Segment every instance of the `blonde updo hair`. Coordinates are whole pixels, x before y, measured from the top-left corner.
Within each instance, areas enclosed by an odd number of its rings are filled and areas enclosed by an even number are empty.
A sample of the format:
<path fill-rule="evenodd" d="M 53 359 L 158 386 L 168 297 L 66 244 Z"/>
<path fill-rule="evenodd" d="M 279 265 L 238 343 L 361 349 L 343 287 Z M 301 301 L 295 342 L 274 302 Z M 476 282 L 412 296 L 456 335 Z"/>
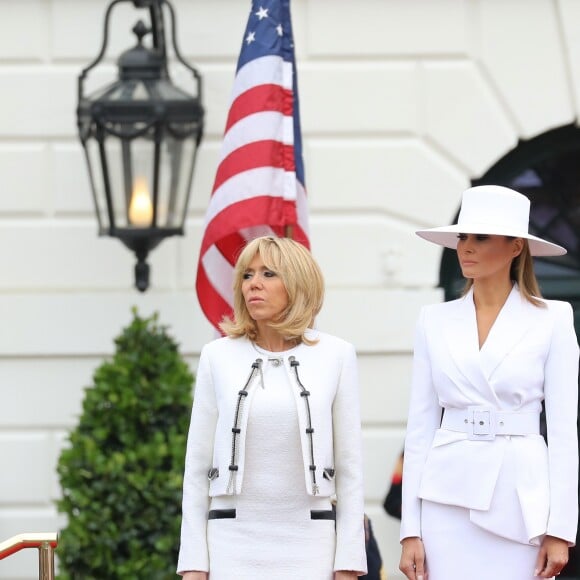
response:
<path fill-rule="evenodd" d="M 322 308 L 324 293 L 324 281 L 320 268 L 306 247 L 291 239 L 266 236 L 251 240 L 238 257 L 234 271 L 234 319 L 225 318 L 219 328 L 228 336 L 235 338 L 245 336 L 254 341 L 257 337 L 257 325 L 248 312 L 242 292 L 243 276 L 256 255 L 260 256 L 266 268 L 274 272 L 281 278 L 288 295 L 288 304 L 278 320 L 269 322 L 269 326 L 277 331 L 288 340 L 313 344 L 305 336 L 306 330 L 312 327 L 316 316 Z"/>

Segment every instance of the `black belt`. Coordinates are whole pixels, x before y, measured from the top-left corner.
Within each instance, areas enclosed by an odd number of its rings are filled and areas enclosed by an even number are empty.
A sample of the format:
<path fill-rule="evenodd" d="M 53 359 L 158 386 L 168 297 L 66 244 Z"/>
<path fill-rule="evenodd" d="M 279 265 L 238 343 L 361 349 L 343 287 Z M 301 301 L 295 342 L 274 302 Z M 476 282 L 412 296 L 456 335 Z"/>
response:
<path fill-rule="evenodd" d="M 208 520 L 223 519 L 236 519 L 236 509 L 215 509 L 209 511 Z M 312 520 L 329 520 L 336 521 L 336 512 L 333 510 L 311 510 L 310 512 Z"/>

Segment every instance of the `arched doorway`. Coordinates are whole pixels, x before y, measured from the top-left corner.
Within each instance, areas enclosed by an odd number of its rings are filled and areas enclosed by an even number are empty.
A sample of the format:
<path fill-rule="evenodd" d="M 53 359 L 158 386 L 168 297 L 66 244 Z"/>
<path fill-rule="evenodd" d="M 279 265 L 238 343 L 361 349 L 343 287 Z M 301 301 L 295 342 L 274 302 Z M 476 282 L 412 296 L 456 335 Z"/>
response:
<path fill-rule="evenodd" d="M 528 196 L 532 203 L 530 219 L 530 233 L 537 235 L 566 247 L 568 254 L 560 257 L 535 259 L 535 270 L 544 297 L 569 301 L 574 309 L 576 333 L 580 336 L 580 128 L 573 125 L 558 128 L 527 141 L 523 141 L 479 179 L 473 181 L 472 185 L 495 184 L 510 187 Z M 442 258 L 440 272 L 440 286 L 444 288 L 446 300 L 456 299 L 461 293 L 464 283 L 454 250 L 445 249 Z M 569 564 L 562 573 L 562 577 L 580 577 L 580 559 L 579 536 L 576 548 L 571 551 Z"/>

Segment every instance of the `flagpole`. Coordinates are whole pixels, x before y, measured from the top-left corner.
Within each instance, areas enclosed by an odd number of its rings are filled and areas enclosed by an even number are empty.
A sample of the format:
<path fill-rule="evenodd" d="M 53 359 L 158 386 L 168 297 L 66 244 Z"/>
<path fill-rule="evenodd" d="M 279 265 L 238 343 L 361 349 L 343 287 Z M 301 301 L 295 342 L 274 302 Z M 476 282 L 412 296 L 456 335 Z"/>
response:
<path fill-rule="evenodd" d="M 293 225 L 289 224 L 284 227 L 284 237 L 288 238 L 293 239 L 293 235 L 294 231 Z"/>

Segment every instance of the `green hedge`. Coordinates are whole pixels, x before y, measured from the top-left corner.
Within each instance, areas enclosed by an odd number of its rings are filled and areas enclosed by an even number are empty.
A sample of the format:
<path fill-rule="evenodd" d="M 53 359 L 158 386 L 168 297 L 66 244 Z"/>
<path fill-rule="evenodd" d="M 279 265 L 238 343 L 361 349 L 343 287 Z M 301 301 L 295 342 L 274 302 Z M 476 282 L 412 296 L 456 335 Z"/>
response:
<path fill-rule="evenodd" d="M 69 436 L 70 444 L 62 452 L 57 466 L 63 496 L 57 508 L 67 516 L 67 527 L 61 531 L 57 554 L 59 562 L 59 578 L 86 580 L 174 579 L 179 543 L 182 477 L 187 433 L 192 402 L 193 376 L 178 351 L 178 346 L 158 322 L 158 317 L 142 318 L 133 309 L 133 321 L 115 341 L 116 351 L 114 358 L 95 369 L 93 386 L 87 388 L 79 423 Z"/>

